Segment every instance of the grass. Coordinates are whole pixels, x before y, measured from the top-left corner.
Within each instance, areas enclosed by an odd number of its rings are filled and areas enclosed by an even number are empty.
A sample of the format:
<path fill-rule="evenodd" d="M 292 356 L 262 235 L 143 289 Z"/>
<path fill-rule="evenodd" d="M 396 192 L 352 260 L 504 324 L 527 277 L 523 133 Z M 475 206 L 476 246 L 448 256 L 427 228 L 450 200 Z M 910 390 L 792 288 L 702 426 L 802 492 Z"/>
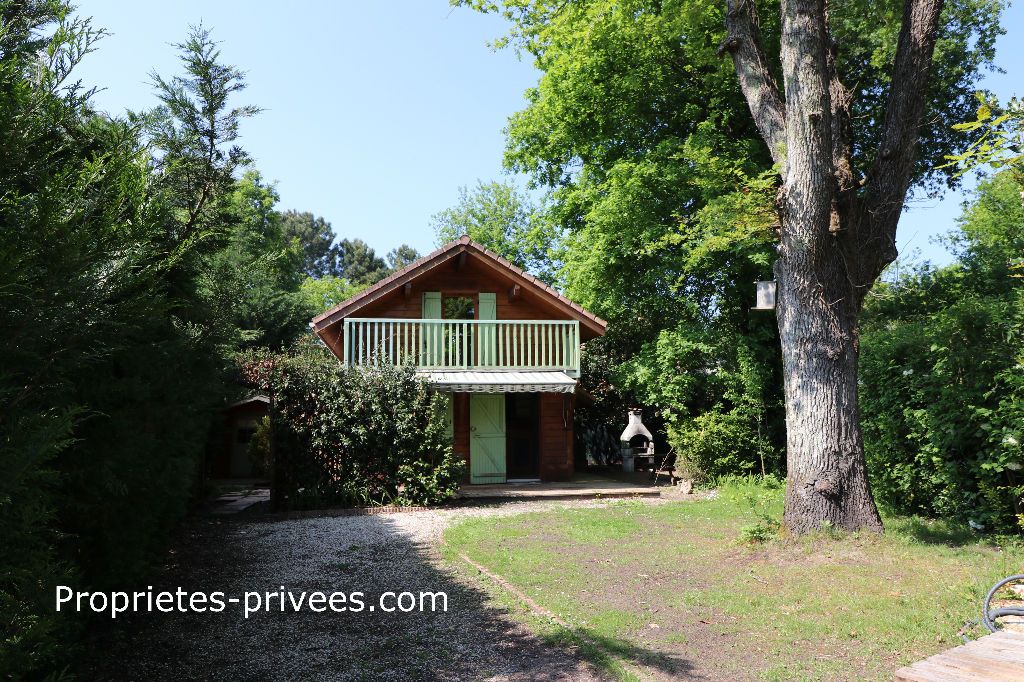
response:
<path fill-rule="evenodd" d="M 734 482 L 723 486 L 715 499 L 663 503 L 617 502 L 601 508 L 566 509 L 513 516 L 470 519 L 446 531 L 444 552 L 456 564 L 460 552 L 497 573 L 568 624 L 568 628 L 532 615 L 508 596 L 495 595 L 539 635 L 556 644 L 573 644 L 605 671 L 623 680 L 650 675 L 675 677 L 692 668 L 716 676 L 770 679 L 890 679 L 895 668 L 959 643 L 956 633 L 966 621 L 977 618 L 984 592 L 995 580 L 1024 568 L 1024 550 L 987 544 L 964 529 L 944 522 L 888 517 L 886 535 L 826 533 L 798 539 L 778 537 L 777 520 L 781 515 L 781 491 L 750 482 Z"/>

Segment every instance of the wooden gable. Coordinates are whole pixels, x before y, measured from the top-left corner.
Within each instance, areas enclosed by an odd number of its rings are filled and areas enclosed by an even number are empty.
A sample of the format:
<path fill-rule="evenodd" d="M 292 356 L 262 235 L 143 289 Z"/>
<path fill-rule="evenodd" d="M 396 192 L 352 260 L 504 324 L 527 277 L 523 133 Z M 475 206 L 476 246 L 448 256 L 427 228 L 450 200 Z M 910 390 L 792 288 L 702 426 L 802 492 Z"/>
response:
<path fill-rule="evenodd" d="M 579 320 L 581 341 L 603 335 L 607 323 L 574 303 L 552 288 L 465 236 L 413 263 L 357 295 L 314 318 L 310 326 L 333 349 L 340 338 L 342 321 L 346 318 L 385 318 L 422 319 L 423 292 L 441 292 L 442 296 L 466 296 L 475 298 L 482 292 L 496 293 L 497 320 Z"/>

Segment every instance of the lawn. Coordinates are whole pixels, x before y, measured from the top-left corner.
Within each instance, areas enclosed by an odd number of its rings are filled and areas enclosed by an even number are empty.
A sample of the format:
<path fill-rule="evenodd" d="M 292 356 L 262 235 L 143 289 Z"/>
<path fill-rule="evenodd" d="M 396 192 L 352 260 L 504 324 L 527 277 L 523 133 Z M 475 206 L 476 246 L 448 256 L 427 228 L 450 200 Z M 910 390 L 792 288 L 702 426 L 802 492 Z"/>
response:
<path fill-rule="evenodd" d="M 942 522 L 887 517 L 885 536 L 822 534 L 812 538 L 790 539 L 775 536 L 773 521 L 781 516 L 781 489 L 737 481 L 705 499 L 654 504 L 626 501 L 593 508 L 571 508 L 512 516 L 470 519 L 446 531 L 444 551 L 451 564 L 476 580 L 539 635 L 553 643 L 579 646 L 594 663 L 618 679 L 675 678 L 691 674 L 717 679 L 891 679 L 895 668 L 959 643 L 958 630 L 977 615 L 986 590 L 996 579 L 1024 569 L 1024 549 L 983 542 L 966 530 Z M 558 618 L 546 618 L 526 608 L 520 598 L 470 567 L 463 556 L 487 568 Z"/>

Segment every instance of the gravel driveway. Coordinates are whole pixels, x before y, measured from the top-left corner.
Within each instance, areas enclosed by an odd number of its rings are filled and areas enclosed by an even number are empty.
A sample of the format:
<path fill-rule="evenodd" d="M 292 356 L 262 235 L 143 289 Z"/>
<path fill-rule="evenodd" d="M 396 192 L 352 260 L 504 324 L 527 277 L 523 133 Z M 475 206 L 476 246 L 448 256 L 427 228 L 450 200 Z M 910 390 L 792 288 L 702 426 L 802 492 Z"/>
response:
<path fill-rule="evenodd" d="M 437 548 L 444 528 L 457 519 L 474 515 L 510 514 L 569 505 L 565 502 L 532 502 L 434 511 L 274 521 L 261 520 L 199 521 L 174 555 L 176 559 L 153 589 L 217 591 L 241 598 L 249 591 L 264 593 L 284 588 L 293 592 L 364 592 L 367 608 L 360 613 L 316 613 L 306 608 L 296 612 L 262 611 L 243 618 L 243 604 L 229 604 L 222 613 L 146 613 L 134 615 L 118 630 L 121 638 L 97 674 L 111 679 L 164 679 L 473 680 L 600 679 L 598 674 L 571 651 L 546 645 L 488 601 L 484 593 L 442 565 Z M 386 613 L 368 608 L 385 592 L 447 592 L 448 612 Z M 595 504 L 582 501 L 571 506 Z"/>

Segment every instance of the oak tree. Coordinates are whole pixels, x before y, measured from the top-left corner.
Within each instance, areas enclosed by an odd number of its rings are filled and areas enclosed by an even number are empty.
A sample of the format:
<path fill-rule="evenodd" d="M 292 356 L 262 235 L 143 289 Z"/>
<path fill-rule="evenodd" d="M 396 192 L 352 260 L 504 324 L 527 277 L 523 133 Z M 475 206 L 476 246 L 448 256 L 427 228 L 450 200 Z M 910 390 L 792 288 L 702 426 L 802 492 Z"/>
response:
<path fill-rule="evenodd" d="M 500 13 L 512 24 L 508 36 L 497 41 L 529 55 L 542 77 L 526 94 L 528 107 L 509 118 L 506 164 L 549 190 L 548 215 L 565 233 L 562 278 L 572 296 L 660 354 L 669 333 L 691 347 L 724 331 L 744 341 L 762 325 L 744 313 L 752 290 L 750 273 L 776 257 L 773 223 L 784 233 L 779 276 L 790 412 L 790 527 L 798 532 L 825 525 L 881 528 L 865 480 L 856 404 L 857 317 L 864 294 L 894 252 L 894 229 L 909 186 L 933 192 L 956 180 L 946 157 L 965 143 L 953 126 L 969 118 L 977 106 L 974 93 L 980 72 L 991 67 L 1002 4 L 999 0 L 947 0 L 942 6 L 898 0 L 852 0 L 842 3 L 759 3 L 684 0 L 460 0 L 481 11 Z M 731 364 L 726 349 L 710 349 L 695 361 L 665 353 L 664 372 L 642 360 L 635 364 L 647 400 L 663 410 L 692 414 L 695 408 L 653 395 L 652 380 L 694 384 L 707 366 L 716 372 Z M 715 52 L 720 45 L 736 56 L 739 69 Z M 778 209 L 773 203 L 776 187 L 783 188 Z M 798 296 L 811 297 L 798 309 Z"/>
<path fill-rule="evenodd" d="M 787 482 L 784 525 L 795 534 L 826 527 L 882 531 L 882 523 L 869 488 L 858 409 L 858 319 L 866 295 L 888 264 L 897 258 L 896 227 L 915 174 L 919 133 L 929 91 L 929 77 L 944 0 L 905 0 L 885 106 L 880 120 L 855 119 L 851 114 L 855 96 L 837 54 L 844 48 L 832 29 L 826 0 L 782 0 L 777 62 L 772 62 L 762 40 L 757 9 L 752 0 L 727 0 L 727 35 L 721 49 L 731 54 L 740 85 L 758 129 L 778 169 L 780 185 L 776 201 L 779 219 L 779 257 L 774 268 L 778 289 L 777 313 L 783 357 L 787 423 Z M 874 138 L 870 154 L 862 153 L 866 128 Z"/>

